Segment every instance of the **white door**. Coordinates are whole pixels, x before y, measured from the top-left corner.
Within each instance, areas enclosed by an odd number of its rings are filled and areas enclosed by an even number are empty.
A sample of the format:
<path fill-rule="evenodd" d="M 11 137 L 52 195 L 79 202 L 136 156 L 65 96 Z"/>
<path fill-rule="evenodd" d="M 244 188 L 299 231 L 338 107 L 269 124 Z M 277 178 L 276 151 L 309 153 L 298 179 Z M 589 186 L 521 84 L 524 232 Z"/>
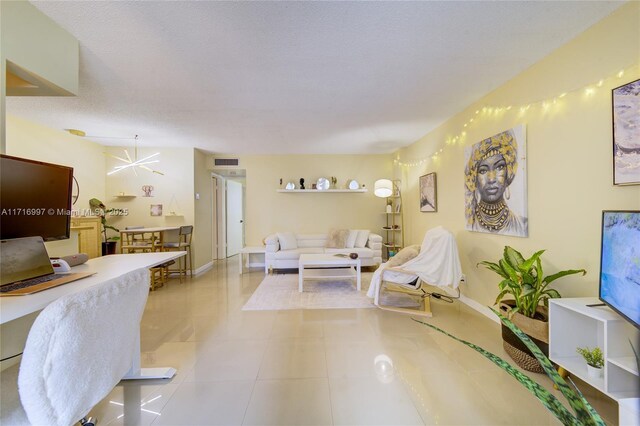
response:
<path fill-rule="evenodd" d="M 227 257 L 237 255 L 243 247 L 243 223 L 244 219 L 243 208 L 243 189 L 241 183 L 229 180 L 226 180 L 226 208 L 227 212 L 226 216 L 227 238 Z"/>

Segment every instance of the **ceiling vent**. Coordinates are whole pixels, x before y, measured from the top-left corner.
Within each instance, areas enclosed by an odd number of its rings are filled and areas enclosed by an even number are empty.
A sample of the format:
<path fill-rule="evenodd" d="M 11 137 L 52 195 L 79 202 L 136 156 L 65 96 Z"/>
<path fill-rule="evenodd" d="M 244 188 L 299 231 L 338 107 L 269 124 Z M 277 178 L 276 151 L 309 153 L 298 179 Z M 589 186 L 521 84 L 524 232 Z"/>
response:
<path fill-rule="evenodd" d="M 239 159 L 235 158 L 214 158 L 214 166 L 217 167 L 223 166 L 224 167 L 238 167 L 239 165 Z"/>

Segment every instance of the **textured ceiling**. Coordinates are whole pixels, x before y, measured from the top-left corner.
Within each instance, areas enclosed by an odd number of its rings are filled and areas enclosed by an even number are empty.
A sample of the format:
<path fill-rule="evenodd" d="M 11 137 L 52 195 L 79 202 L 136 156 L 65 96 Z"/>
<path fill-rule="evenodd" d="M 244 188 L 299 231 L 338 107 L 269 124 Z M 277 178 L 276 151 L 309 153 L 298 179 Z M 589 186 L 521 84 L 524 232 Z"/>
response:
<path fill-rule="evenodd" d="M 145 2 L 37 1 L 34 5 L 79 39 L 81 48 L 80 92 L 76 98 L 7 98 L 7 112 L 57 128 L 78 128 L 90 135 L 129 137 L 139 133 L 141 146 L 190 146 L 221 153 L 388 153 L 413 142 L 456 113 L 511 78 L 621 6 L 617 2 Z M 123 145 L 118 139 L 95 139 L 104 144 Z"/>

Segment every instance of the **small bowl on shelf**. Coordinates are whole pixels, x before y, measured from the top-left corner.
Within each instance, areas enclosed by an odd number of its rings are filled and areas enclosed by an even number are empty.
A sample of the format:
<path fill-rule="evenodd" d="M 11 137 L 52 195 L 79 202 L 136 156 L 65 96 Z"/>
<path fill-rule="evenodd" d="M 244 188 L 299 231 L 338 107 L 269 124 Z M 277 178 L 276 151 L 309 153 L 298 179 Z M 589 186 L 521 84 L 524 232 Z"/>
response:
<path fill-rule="evenodd" d="M 358 253 L 351 253 L 350 252 L 349 257 L 354 260 L 358 258 Z"/>

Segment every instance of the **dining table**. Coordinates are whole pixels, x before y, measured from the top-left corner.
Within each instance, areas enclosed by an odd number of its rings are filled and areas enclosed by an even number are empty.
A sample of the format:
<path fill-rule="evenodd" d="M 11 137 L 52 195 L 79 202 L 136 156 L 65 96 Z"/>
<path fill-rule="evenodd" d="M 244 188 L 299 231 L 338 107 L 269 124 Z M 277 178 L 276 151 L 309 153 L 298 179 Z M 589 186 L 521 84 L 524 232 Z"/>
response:
<path fill-rule="evenodd" d="M 152 251 L 164 251 L 164 237 L 166 232 L 177 231 L 181 228 L 178 226 L 165 226 L 163 227 L 145 227 L 129 229 L 120 229 L 120 254 L 125 254 L 124 250 L 125 246 L 124 242 L 127 241 L 127 237 L 135 238 L 137 234 L 141 239 L 153 241 Z"/>

